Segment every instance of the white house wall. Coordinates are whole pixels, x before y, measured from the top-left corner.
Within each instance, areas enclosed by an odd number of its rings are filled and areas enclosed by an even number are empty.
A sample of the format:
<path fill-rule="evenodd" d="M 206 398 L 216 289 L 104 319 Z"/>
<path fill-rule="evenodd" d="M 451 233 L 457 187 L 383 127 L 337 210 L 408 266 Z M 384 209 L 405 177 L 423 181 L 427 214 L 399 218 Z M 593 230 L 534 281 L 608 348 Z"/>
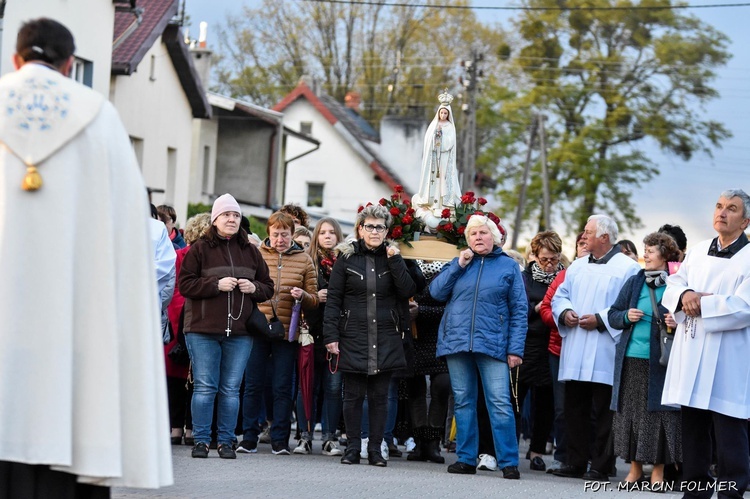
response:
<path fill-rule="evenodd" d="M 14 70 L 12 63 L 12 56 L 15 52 L 17 32 L 23 22 L 40 17 L 48 17 L 56 20 L 66 26 L 74 35 L 76 47 L 76 56 L 93 63 L 92 88 L 106 96 L 109 92 L 114 19 L 115 7 L 111 1 L 101 0 L 7 0 L 2 27 L 0 58 L 0 74 L 5 74 Z"/>
<path fill-rule="evenodd" d="M 284 109 L 284 125 L 292 129 L 299 130 L 301 122 L 312 122 L 312 131 L 311 136 L 320 141 L 320 149 L 288 164 L 286 175 L 285 203 L 297 203 L 314 213 L 349 221 L 355 220 L 358 206 L 368 202 L 377 203 L 380 198 L 389 196 L 393 193 L 388 185 L 375 177 L 375 173 L 370 167 L 341 136 L 327 120 L 305 99 L 301 98 Z M 307 183 L 324 183 L 323 200 L 323 208 L 307 207 Z M 286 158 L 292 158 L 310 149 L 310 145 L 300 141 L 287 141 Z"/>
<path fill-rule="evenodd" d="M 165 194 L 154 193 L 151 200 L 155 205 L 169 204 L 175 207 L 180 225 L 184 226 L 189 196 L 190 166 L 192 147 L 192 111 L 171 60 L 160 37 L 146 54 L 133 74 L 126 76 L 113 76 L 109 98 L 118 110 L 130 136 L 142 140 L 142 169 L 146 184 L 150 188 L 165 189 Z M 174 150 L 175 175 L 170 175 L 168 169 L 169 149 Z M 152 57 L 154 62 L 152 74 Z"/>

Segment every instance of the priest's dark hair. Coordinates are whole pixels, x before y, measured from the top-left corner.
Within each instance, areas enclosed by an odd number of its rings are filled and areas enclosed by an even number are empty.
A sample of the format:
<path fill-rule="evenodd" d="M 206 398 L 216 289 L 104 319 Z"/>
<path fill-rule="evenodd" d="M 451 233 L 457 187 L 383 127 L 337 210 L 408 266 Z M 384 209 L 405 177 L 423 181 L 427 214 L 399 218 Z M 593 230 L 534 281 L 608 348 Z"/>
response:
<path fill-rule="evenodd" d="M 38 18 L 27 22 L 22 25 L 17 35 L 16 52 L 25 62 L 40 61 L 59 67 L 75 52 L 75 45 L 72 33 L 63 24 L 48 18 Z"/>
<path fill-rule="evenodd" d="M 686 235 L 679 225 L 663 224 L 658 230 L 658 232 L 662 232 L 671 236 L 675 239 L 679 249 L 683 252 L 685 252 L 687 245 L 687 240 Z"/>

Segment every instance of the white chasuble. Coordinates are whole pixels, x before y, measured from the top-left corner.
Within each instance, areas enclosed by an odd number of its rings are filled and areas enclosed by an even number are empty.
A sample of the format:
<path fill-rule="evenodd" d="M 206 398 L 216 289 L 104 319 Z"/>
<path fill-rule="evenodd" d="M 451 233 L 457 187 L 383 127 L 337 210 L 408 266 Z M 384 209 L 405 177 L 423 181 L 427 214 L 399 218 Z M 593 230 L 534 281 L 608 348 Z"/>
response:
<path fill-rule="evenodd" d="M 681 295 L 688 290 L 712 294 L 701 298 L 701 317 L 689 318 L 681 311 L 673 314 L 678 324 L 667 370 L 662 400 L 662 404 L 705 409 L 737 418 L 750 418 L 750 244 L 744 247 L 730 259 L 707 256 L 711 239 L 700 243 L 689 251 L 678 272 L 668 278 L 662 303 L 672 312 L 676 311 Z"/>
<path fill-rule="evenodd" d="M 112 105 L 100 95 L 46 67 L 30 63 L 0 79 L 0 317 L 4 318 L 0 334 L 0 460 L 49 465 L 54 469 L 77 475 L 79 481 L 105 486 L 156 487 L 173 483 L 163 351 L 159 322 L 155 272 L 148 224 L 149 214 L 144 184 L 126 131 Z M 20 188 L 29 163 L 36 167 L 44 183 L 38 191 L 27 191 Z"/>

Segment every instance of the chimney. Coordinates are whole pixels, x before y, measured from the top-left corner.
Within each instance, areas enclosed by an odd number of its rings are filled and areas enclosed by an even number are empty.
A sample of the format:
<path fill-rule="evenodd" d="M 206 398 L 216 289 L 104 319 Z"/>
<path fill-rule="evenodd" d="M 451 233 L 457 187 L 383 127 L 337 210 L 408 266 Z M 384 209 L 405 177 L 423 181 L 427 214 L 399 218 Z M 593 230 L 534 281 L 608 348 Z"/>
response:
<path fill-rule="evenodd" d="M 355 91 L 351 91 L 346 94 L 345 99 L 345 106 L 358 112 L 360 107 L 361 101 L 361 94 Z"/>
<path fill-rule="evenodd" d="M 212 51 L 207 48 L 207 30 L 208 24 L 205 22 L 201 22 L 199 39 L 197 44 L 193 43 L 190 44 L 190 51 L 197 72 L 201 79 L 204 89 L 209 89 L 211 67 Z"/>

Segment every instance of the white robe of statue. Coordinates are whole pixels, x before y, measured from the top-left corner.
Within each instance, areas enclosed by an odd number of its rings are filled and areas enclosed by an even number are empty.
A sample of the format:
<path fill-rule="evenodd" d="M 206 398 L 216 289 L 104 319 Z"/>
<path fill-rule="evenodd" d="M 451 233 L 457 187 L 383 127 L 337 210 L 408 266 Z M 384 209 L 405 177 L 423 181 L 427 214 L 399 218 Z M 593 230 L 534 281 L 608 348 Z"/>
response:
<path fill-rule="evenodd" d="M 412 199 L 412 203 L 417 211 L 418 216 L 427 216 L 431 215 L 439 219 L 443 209 L 457 206 L 461 200 L 461 192 L 456 165 L 456 133 L 452 111 L 450 105 L 441 104 L 425 135 L 419 189 Z M 445 110 L 449 113 L 447 119 L 443 120 L 439 118 L 441 110 Z"/>
<path fill-rule="evenodd" d="M 159 321 L 159 304 L 149 226 L 150 216 L 145 187 L 128 135 L 113 106 L 103 96 L 42 65 L 30 63 L 0 78 L 0 291 L 0 316 L 4 319 L 0 334 L 0 460 L 31 464 L 46 464 L 57 470 L 77 475 L 79 481 L 103 486 L 158 487 L 173 483 L 163 346 Z M 40 190 L 31 192 L 20 189 L 27 168 L 24 163 L 36 165 L 44 182 Z"/>
<path fill-rule="evenodd" d="M 662 404 L 709 410 L 737 418 L 750 418 L 750 244 L 744 247 L 729 260 L 706 255 L 712 240 L 706 240 L 689 250 L 677 273 L 668 278 L 662 304 L 673 313 L 678 324 L 668 365 L 662 398 Z M 701 317 L 693 318 L 688 328 L 688 318 L 683 311 L 675 313 L 680 297 L 687 290 L 712 294 L 701 298 Z"/>

